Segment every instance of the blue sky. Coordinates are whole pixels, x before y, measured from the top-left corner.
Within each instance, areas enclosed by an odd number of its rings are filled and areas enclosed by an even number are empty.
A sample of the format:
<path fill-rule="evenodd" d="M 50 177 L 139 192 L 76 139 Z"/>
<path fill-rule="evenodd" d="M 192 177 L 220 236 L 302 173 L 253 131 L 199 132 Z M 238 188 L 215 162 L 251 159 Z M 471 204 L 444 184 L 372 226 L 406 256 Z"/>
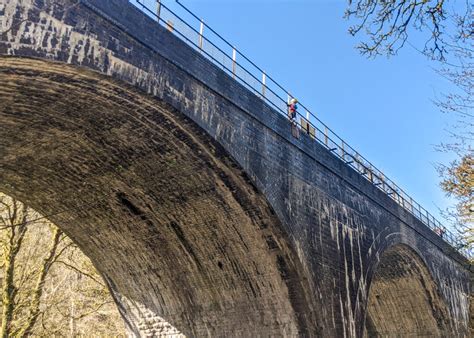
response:
<path fill-rule="evenodd" d="M 393 58 L 381 57 L 369 60 L 359 54 L 355 47 L 360 38 L 350 36 L 347 32 L 350 23 L 343 18 L 346 0 L 180 0 L 190 9 L 290 91 L 324 122 L 434 215 L 440 218 L 438 208 L 445 208 L 450 202 L 439 187 L 439 178 L 435 168 L 436 163 L 450 161 L 451 157 L 434 149 L 441 141 L 449 141 L 446 128 L 455 122 L 455 117 L 440 113 L 432 101 L 451 88 L 450 83 L 440 77 L 433 69 L 435 65 L 408 45 Z M 423 42 L 419 34 L 408 39 L 412 45 L 421 47 Z M 171 9 L 178 8 L 173 0 L 162 0 Z"/>

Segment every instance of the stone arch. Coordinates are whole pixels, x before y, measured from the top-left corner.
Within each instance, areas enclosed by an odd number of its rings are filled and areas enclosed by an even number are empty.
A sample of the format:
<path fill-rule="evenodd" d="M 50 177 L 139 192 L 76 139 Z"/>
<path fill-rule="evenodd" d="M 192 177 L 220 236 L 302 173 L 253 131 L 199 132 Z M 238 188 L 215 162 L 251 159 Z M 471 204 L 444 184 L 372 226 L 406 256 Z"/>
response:
<path fill-rule="evenodd" d="M 314 315 L 310 305 L 309 287 L 299 260 L 271 207 L 249 178 L 229 155 L 199 127 L 172 107 L 127 85 L 86 69 L 55 62 L 0 56 L 0 190 L 19 199 L 45 215 L 67 233 L 91 259 L 107 281 L 131 332 L 136 335 L 157 335 L 166 329 L 160 320 L 161 316 L 181 332 L 188 336 L 225 335 L 247 336 L 260 335 L 310 335 Z"/>
<path fill-rule="evenodd" d="M 387 336 L 445 336 L 449 331 L 449 312 L 444 300 L 424 261 L 417 252 L 405 244 L 396 244 L 383 251 L 375 268 L 371 278 L 365 318 L 364 336 L 368 337 Z"/>

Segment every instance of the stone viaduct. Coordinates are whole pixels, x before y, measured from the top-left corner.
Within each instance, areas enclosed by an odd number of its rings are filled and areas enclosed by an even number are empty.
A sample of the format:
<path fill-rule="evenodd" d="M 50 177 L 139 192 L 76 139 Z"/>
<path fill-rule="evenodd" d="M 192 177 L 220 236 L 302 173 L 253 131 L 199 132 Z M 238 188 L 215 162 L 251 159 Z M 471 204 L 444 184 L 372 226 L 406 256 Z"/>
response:
<path fill-rule="evenodd" d="M 0 190 L 29 204 L 63 229 L 88 255 L 107 282 L 132 336 L 157 336 L 180 332 L 186 336 L 301 337 L 424 336 L 462 337 L 468 335 L 471 268 L 467 260 L 422 223 L 326 149 L 305 135 L 294 139 L 287 120 L 213 64 L 125 0 L 0 0 Z"/>

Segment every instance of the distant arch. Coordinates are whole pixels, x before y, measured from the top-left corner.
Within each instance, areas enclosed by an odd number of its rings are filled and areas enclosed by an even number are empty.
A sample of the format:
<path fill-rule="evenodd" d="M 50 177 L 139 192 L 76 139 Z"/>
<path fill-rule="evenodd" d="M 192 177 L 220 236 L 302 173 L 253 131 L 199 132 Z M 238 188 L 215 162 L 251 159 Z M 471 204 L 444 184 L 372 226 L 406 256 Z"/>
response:
<path fill-rule="evenodd" d="M 449 313 L 446 305 L 428 269 L 420 256 L 411 248 L 403 244 L 398 244 L 389 248 L 381 255 L 379 263 L 375 270 L 370 284 L 364 331 L 364 337 L 397 336 L 445 336 L 444 332 L 448 332 L 449 325 L 448 321 Z"/>

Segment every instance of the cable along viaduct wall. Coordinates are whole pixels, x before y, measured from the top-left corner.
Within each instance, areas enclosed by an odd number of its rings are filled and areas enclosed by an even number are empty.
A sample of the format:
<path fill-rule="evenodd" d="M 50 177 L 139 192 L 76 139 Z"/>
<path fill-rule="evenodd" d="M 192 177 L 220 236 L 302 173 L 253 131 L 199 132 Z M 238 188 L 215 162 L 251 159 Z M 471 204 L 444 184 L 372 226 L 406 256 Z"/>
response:
<path fill-rule="evenodd" d="M 64 230 L 90 257 L 107 282 L 131 334 L 138 336 L 178 335 L 195 336 L 304 336 L 353 337 L 384 335 L 466 336 L 469 332 L 469 263 L 423 224 L 321 146 L 304 135 L 297 139 L 292 137 L 288 121 L 191 48 L 124 0 L 0 0 L 0 190 L 36 208 Z"/>

